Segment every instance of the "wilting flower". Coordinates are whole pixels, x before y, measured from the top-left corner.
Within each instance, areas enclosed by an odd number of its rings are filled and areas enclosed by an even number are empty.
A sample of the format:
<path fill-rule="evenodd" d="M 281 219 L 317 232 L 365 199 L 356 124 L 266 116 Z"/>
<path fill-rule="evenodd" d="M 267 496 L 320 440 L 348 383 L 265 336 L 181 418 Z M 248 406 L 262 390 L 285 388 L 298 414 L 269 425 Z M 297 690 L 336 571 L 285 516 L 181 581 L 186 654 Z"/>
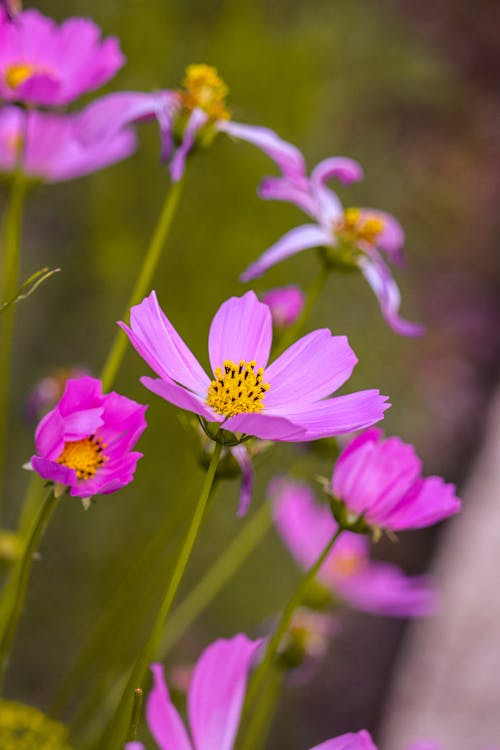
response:
<path fill-rule="evenodd" d="M 47 410 L 53 407 L 63 394 L 67 380 L 71 378 L 74 379 L 90 374 L 87 370 L 79 368 L 60 368 L 48 376 L 38 381 L 29 394 L 25 404 L 25 411 L 26 415 L 29 420 L 38 421 Z"/>
<path fill-rule="evenodd" d="M 268 366 L 272 337 L 271 314 L 269 308 L 258 300 L 253 292 L 227 300 L 218 310 L 211 324 L 208 345 L 213 377 L 209 377 L 159 307 L 156 295 L 153 291 L 144 301 L 131 309 L 130 327 L 120 323 L 134 347 L 160 378 L 142 377 L 141 381 L 147 388 L 178 407 L 195 413 L 208 423 L 216 423 L 217 428 L 276 441 L 308 441 L 351 431 L 379 421 L 387 407 L 386 400 L 377 390 L 364 391 L 333 398 L 326 398 L 349 378 L 357 360 L 345 337 L 332 335 L 328 329 L 317 330 L 300 339 Z"/>
<path fill-rule="evenodd" d="M 83 144 L 78 136 L 80 115 L 60 115 L 35 111 L 25 112 L 14 106 L 8 106 L 0 109 L 0 173 L 10 174 L 14 171 L 21 155 L 21 167 L 25 175 L 31 178 L 48 182 L 60 182 L 80 177 L 98 170 L 128 157 L 136 149 L 136 136 L 132 129 L 116 131 L 110 139 Z"/>
<path fill-rule="evenodd" d="M 131 450 L 146 427 L 145 412 L 147 407 L 114 392 L 103 394 L 100 380 L 86 376 L 81 378 L 68 380 L 61 400 L 39 423 L 35 435 L 36 453 L 31 460 L 32 468 L 45 479 L 69 488 L 72 496 L 87 498 L 116 491 L 132 481 L 138 459 L 143 455 Z"/>
<path fill-rule="evenodd" d="M 0 8 L 4 10 L 8 19 L 11 20 L 15 19 L 22 11 L 22 0 L 0 0 Z M 0 23 L 2 22 L 0 18 Z"/>
<path fill-rule="evenodd" d="M 393 330 L 403 335 L 414 336 L 422 333 L 422 327 L 399 318 L 400 292 L 382 255 L 395 263 L 401 263 L 404 233 L 398 221 L 389 214 L 375 209 L 353 207 L 344 209 L 337 195 L 325 185 L 329 178 L 336 178 L 345 184 L 361 179 L 363 173 L 359 164 L 347 158 L 335 157 L 320 162 L 307 179 L 303 168 L 283 170 L 284 176 L 264 180 L 260 189 L 261 197 L 294 203 L 313 219 L 316 223 L 303 225 L 290 231 L 264 252 L 262 256 L 243 273 L 241 279 L 247 281 L 254 279 L 282 260 L 306 249 L 323 248 L 323 260 L 330 268 L 339 267 L 343 269 L 359 269 L 363 274 L 377 296 L 384 317 Z"/>
<path fill-rule="evenodd" d="M 49 18 L 34 10 L 27 10 L 18 15 L 14 24 L 0 18 L 0 97 L 6 100 L 41 106 L 58 106 L 68 104 L 84 93 L 94 90 L 108 81 L 122 66 L 125 60 L 121 52 L 118 40 L 112 37 L 101 41 L 99 27 L 90 20 L 83 18 L 69 18 L 59 26 Z"/>
<path fill-rule="evenodd" d="M 270 129 L 233 122 L 224 102 L 229 89 L 219 76 L 215 68 L 207 65 L 190 65 L 187 69 L 181 90 L 162 90 L 154 93 L 122 92 L 111 94 L 90 105 L 88 120 L 84 120 L 81 135 L 84 142 L 105 138 L 127 124 L 156 118 L 159 124 L 162 143 L 162 159 L 170 162 L 171 179 L 176 183 L 183 175 L 187 156 L 197 143 L 208 143 L 220 132 L 255 145 L 270 157 L 283 171 L 304 169 L 304 160 L 297 148 L 282 139 Z"/>
<path fill-rule="evenodd" d="M 431 614 L 435 611 L 436 595 L 427 577 L 408 577 L 395 565 L 370 559 L 368 538 L 344 530 L 318 573 L 318 579 L 335 594 L 349 604 L 361 610 L 377 614 L 395 616 L 422 616 Z M 335 532 L 337 526 L 328 507 L 317 503 L 313 493 L 307 485 L 282 478 L 276 478 L 270 483 L 269 494 L 273 502 L 275 524 L 284 541 L 300 565 L 306 569 L 313 564 Z"/>
<path fill-rule="evenodd" d="M 279 328 L 283 328 L 291 326 L 298 318 L 304 306 L 304 294 L 298 285 L 291 285 L 285 287 L 277 288 L 267 291 L 261 295 L 261 300 L 270 307 L 273 324 Z"/>
<path fill-rule="evenodd" d="M 395 531 L 429 526 L 459 511 L 461 504 L 455 493 L 455 485 L 447 484 L 439 477 L 433 476 L 426 478 L 421 477 L 422 464 L 413 447 L 396 437 L 383 439 L 381 430 L 371 428 L 353 439 L 338 457 L 332 476 L 332 491 L 335 501 L 340 501 L 350 517 L 362 517 L 370 525 Z"/>
<path fill-rule="evenodd" d="M 232 750 L 236 737 L 245 695 L 248 673 L 260 641 L 251 641 L 244 635 L 240 634 L 229 640 L 219 640 L 210 645 L 201 656 L 195 668 L 188 692 L 187 706 L 189 733 L 171 699 L 160 664 L 152 664 L 154 685 L 147 702 L 146 716 L 149 729 L 160 750 Z M 368 734 L 363 731 L 326 741 L 311 750 L 375 750 Z M 125 745 L 125 750 L 144 750 L 144 745 L 138 741 Z"/>

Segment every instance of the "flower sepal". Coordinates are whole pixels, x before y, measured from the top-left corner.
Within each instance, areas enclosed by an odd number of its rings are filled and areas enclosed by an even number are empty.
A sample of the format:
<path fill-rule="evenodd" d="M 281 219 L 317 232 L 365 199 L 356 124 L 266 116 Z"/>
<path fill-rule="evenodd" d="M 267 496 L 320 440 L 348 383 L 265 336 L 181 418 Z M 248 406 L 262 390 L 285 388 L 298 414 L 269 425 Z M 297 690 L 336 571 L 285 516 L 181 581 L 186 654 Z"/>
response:
<path fill-rule="evenodd" d="M 230 431 L 223 429 L 218 422 L 210 422 L 200 417 L 199 420 L 203 430 L 209 439 L 225 447 L 234 447 L 248 441 L 252 436 L 241 433 L 233 433 Z"/>
<path fill-rule="evenodd" d="M 359 271 L 358 259 L 361 255 L 359 251 L 353 243 L 348 241 L 340 240 L 332 247 L 324 246 L 318 249 L 320 260 L 326 269 L 330 271 L 349 273 Z"/>
<path fill-rule="evenodd" d="M 335 608 L 339 601 L 333 592 L 322 583 L 315 578 L 308 584 L 301 601 L 301 606 L 305 607 L 313 611 L 323 613 Z"/>

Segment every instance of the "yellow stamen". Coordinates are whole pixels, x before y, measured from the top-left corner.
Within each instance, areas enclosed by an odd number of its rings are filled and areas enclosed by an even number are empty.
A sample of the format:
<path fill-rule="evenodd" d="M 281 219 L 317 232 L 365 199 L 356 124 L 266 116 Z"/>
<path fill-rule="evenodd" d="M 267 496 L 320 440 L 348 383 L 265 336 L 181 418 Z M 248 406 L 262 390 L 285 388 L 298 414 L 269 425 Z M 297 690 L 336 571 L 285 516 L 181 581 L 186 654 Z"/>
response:
<path fill-rule="evenodd" d="M 363 242 L 373 245 L 384 230 L 384 222 L 382 218 L 362 211 L 358 208 L 347 208 L 344 213 L 344 217 L 338 223 L 335 227 L 337 234 L 344 235 L 349 240 L 356 243 Z"/>
<path fill-rule="evenodd" d="M 75 470 L 78 480 L 88 480 L 93 478 L 100 467 L 108 460 L 103 451 L 106 445 L 101 438 L 92 435 L 82 440 L 66 442 L 63 450 L 56 463 L 64 465 Z"/>
<path fill-rule="evenodd" d="M 7 67 L 4 74 L 4 78 L 7 85 L 12 89 L 16 89 L 32 76 L 37 71 L 37 67 L 28 63 L 16 63 Z"/>
<path fill-rule="evenodd" d="M 225 360 L 222 368 L 218 366 L 215 371 L 216 378 L 211 383 L 208 389 L 206 403 L 219 414 L 223 415 L 228 418 L 243 413 L 253 413 L 262 411 L 264 407 L 264 396 L 271 386 L 263 380 L 264 371 L 262 367 L 255 371 L 256 361 L 247 362 L 242 359 L 237 366 L 232 360 Z"/>
<path fill-rule="evenodd" d="M 196 107 L 201 108 L 212 120 L 229 119 L 230 115 L 225 108 L 225 99 L 229 90 L 227 86 L 219 76 L 215 68 L 204 64 L 188 65 L 183 83 L 185 90 L 182 94 L 184 106 L 189 112 Z"/>

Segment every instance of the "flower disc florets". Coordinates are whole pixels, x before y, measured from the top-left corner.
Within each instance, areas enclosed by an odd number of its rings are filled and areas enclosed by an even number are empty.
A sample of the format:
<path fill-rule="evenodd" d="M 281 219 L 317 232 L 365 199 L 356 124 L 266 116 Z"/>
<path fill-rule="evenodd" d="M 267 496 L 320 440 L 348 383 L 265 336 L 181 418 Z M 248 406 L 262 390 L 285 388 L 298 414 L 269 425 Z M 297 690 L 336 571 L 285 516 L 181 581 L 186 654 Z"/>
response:
<path fill-rule="evenodd" d="M 264 369 L 260 368 L 256 371 L 256 361 L 246 362 L 242 359 L 237 366 L 232 360 L 225 360 L 223 368 L 217 367 L 215 371 L 216 378 L 211 383 L 208 389 L 206 404 L 210 406 L 219 414 L 229 417 L 244 413 L 254 413 L 262 411 L 264 407 L 263 399 L 265 394 L 271 386 L 263 380 L 264 374 Z"/>
<path fill-rule="evenodd" d="M 356 245 L 363 243 L 370 245 L 375 245 L 378 239 L 384 230 L 385 224 L 381 216 L 369 213 L 369 211 L 358 208 L 351 207 L 346 209 L 342 218 L 335 223 L 335 231 L 340 240 L 346 240 Z"/>
<path fill-rule="evenodd" d="M 109 458 L 102 452 L 106 445 L 101 438 L 92 435 L 87 438 L 76 441 L 70 441 L 65 443 L 63 450 L 56 462 L 75 470 L 77 479 L 82 480 L 92 479 L 99 468 Z"/>
<path fill-rule="evenodd" d="M 187 67 L 183 85 L 185 91 L 181 92 L 182 101 L 186 110 L 190 112 L 196 108 L 203 110 L 211 120 L 226 120 L 231 118 L 225 107 L 225 99 L 229 91 L 228 87 L 220 77 L 214 67 L 203 64 L 194 64 Z"/>

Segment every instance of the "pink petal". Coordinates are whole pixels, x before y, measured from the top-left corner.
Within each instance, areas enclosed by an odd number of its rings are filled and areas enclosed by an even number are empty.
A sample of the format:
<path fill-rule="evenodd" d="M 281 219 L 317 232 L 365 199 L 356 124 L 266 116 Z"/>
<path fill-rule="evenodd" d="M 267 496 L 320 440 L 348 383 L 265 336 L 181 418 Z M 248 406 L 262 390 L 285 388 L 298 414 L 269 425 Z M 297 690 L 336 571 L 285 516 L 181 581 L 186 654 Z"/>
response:
<path fill-rule="evenodd" d="M 195 394 L 170 380 L 162 379 L 156 379 L 145 376 L 140 379 L 142 384 L 152 392 L 169 402 L 178 407 L 195 413 L 205 418 L 210 422 L 221 421 L 222 417 L 216 414 L 204 404 L 204 400 Z"/>
<path fill-rule="evenodd" d="M 196 750 L 232 750 L 239 723 L 241 711 L 245 694 L 248 675 L 253 657 L 261 642 L 249 640 L 245 635 L 238 635 L 230 640 L 219 640 L 209 646 L 201 656 L 195 668 L 188 696 L 188 710 L 190 726 Z"/>
<path fill-rule="evenodd" d="M 279 416 L 269 415 L 265 413 L 248 413 L 235 416 L 222 423 L 224 428 L 233 432 L 239 432 L 257 437 L 263 440 L 286 441 L 300 442 L 308 439 L 304 428 L 283 416 Z"/>
<path fill-rule="evenodd" d="M 386 321 L 395 332 L 403 335 L 413 337 L 421 335 L 425 330 L 421 325 L 409 322 L 401 318 L 398 314 L 401 300 L 400 293 L 389 269 L 378 253 L 372 251 L 369 256 L 363 256 L 357 261 L 362 272 L 378 299 L 382 313 Z"/>
<path fill-rule="evenodd" d="M 269 356 L 272 340 L 272 325 L 271 314 L 268 306 L 260 302 L 252 290 L 241 297 L 233 297 L 223 303 L 216 313 L 212 321 L 209 334 L 209 352 L 210 362 L 213 372 L 218 367 L 222 367 L 225 360 L 230 360 L 237 364 L 242 360 L 249 362 L 255 360 L 258 368 L 266 366 Z"/>
<path fill-rule="evenodd" d="M 192 750 L 191 743 L 183 723 L 171 700 L 163 674 L 163 667 L 159 664 L 152 664 L 151 669 L 153 674 L 154 686 L 149 695 L 146 708 L 146 715 L 148 726 L 160 750 Z"/>
<path fill-rule="evenodd" d="M 181 144 L 173 156 L 170 166 L 170 171 L 172 182 L 175 183 L 181 179 L 184 173 L 186 159 L 194 144 L 197 133 L 203 127 L 209 118 L 204 111 L 196 107 L 192 112 L 190 116 L 183 135 L 183 139 Z"/>
<path fill-rule="evenodd" d="M 126 744 L 124 750 L 145 750 L 145 746 L 140 742 L 131 742 Z"/>
<path fill-rule="evenodd" d="M 334 392 L 349 379 L 358 360 L 348 343 L 346 336 L 333 336 L 328 329 L 319 329 L 303 337 L 290 347 L 274 362 L 266 369 L 265 376 L 271 387 L 265 397 L 266 412 L 272 413 L 275 408 L 286 408 L 287 404 L 314 402 Z"/>
<path fill-rule="evenodd" d="M 338 179 L 342 184 L 347 185 L 361 180 L 364 176 L 363 170 L 360 164 L 355 160 L 345 157 L 332 157 L 324 160 L 317 164 L 311 174 L 311 183 L 316 186 L 323 185 L 330 179 Z"/>
<path fill-rule="evenodd" d="M 218 121 L 217 126 L 218 130 L 238 139 L 244 140 L 258 147 L 272 159 L 279 167 L 285 176 L 305 175 L 305 163 L 302 154 L 296 147 L 280 138 L 275 132 L 265 127 L 248 125 L 229 121 Z"/>
<path fill-rule="evenodd" d="M 35 444 L 37 453 L 44 458 L 55 460 L 59 457 L 64 447 L 64 438 L 63 440 L 65 422 L 58 408 L 54 408 L 44 416 L 37 426 L 35 434 Z"/>
<path fill-rule="evenodd" d="M 249 266 L 239 279 L 242 281 L 248 281 L 260 276 L 271 267 L 277 263 L 303 250 L 318 247 L 328 246 L 333 243 L 332 236 L 324 229 L 316 225 L 310 224 L 298 227 L 288 232 L 279 240 L 262 254 L 259 259 Z"/>
<path fill-rule="evenodd" d="M 84 409 L 102 407 L 103 398 L 101 381 L 86 375 L 76 379 L 69 379 L 66 381 L 64 393 L 58 405 L 60 413 L 64 417 L 74 412 Z"/>
<path fill-rule="evenodd" d="M 251 459 L 246 446 L 241 444 L 230 448 L 232 454 L 240 468 L 242 475 L 239 503 L 237 514 L 240 517 L 246 515 L 251 501 L 253 489 L 253 471 Z"/>
<path fill-rule="evenodd" d="M 120 323 L 137 351 L 156 373 L 161 377 L 178 382 L 187 388 L 199 394 L 205 394 L 210 381 L 203 369 L 170 322 L 160 307 L 154 291 L 138 305 L 133 307 L 130 314 L 130 329 L 124 324 Z"/>
<path fill-rule="evenodd" d="M 75 470 L 65 466 L 57 463 L 57 462 L 38 457 L 35 454 L 31 459 L 31 464 L 33 468 L 43 479 L 61 484 L 61 485 L 70 486 L 74 485 L 77 481 Z"/>
<path fill-rule="evenodd" d="M 374 744 L 370 735 L 365 729 L 356 733 L 350 733 L 331 739 L 310 749 L 312 750 L 377 750 L 377 748 Z"/>
<path fill-rule="evenodd" d="M 440 477 L 432 476 L 415 483 L 401 500 L 397 506 L 392 509 L 388 516 L 390 527 L 396 531 L 409 528 L 422 528 L 433 524 L 460 511 L 461 502 L 455 493 L 454 485 L 445 483 Z"/>
<path fill-rule="evenodd" d="M 309 190 L 302 188 L 293 182 L 286 178 L 281 177 L 270 177 L 264 179 L 261 183 L 258 190 L 259 197 L 265 200 L 278 200 L 292 203 L 297 206 L 314 219 L 317 217 L 317 209 L 316 202 L 311 194 Z"/>

